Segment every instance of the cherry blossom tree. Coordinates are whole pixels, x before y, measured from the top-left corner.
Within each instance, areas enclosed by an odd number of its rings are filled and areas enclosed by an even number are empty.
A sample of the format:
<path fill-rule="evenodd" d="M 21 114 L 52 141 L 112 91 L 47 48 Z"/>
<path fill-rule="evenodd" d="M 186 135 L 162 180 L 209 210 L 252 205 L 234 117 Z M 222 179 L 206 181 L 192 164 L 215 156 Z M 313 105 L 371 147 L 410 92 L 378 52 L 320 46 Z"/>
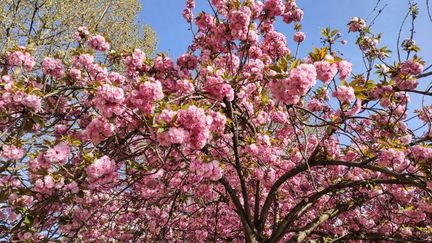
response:
<path fill-rule="evenodd" d="M 210 0 L 211 12 L 193 16 L 194 0 L 187 0 L 183 14 L 192 31 L 193 43 L 176 61 L 161 53 L 152 59 L 139 49 L 116 53 L 104 37 L 81 26 L 74 35 L 76 43 L 68 58 L 47 57 L 37 64 L 31 50 L 24 47 L 11 48 L 1 55 L 0 118 L 1 143 L 0 178 L 0 239 L 12 241 L 43 242 L 65 241 L 174 242 L 282 242 L 288 241 L 351 242 L 359 241 L 418 242 L 432 241 L 432 159 L 431 132 L 432 106 L 426 102 L 413 108 L 410 95 L 432 96 L 430 84 L 422 85 L 431 74 L 420 57 L 413 36 L 402 43 L 398 59 L 391 59 L 389 51 L 362 18 L 352 18 L 346 30 L 357 36 L 357 45 L 366 67 L 363 73 L 352 74 L 352 62 L 343 59 L 338 49 L 344 42 L 339 31 L 327 28 L 322 31 L 323 48 L 310 50 L 308 55 L 299 57 L 298 47 L 308 37 L 300 31 L 303 12 L 294 0 L 267 0 L 263 2 L 252 0 Z M 292 37 L 298 46 L 288 47 L 286 36 L 273 27 L 277 18 L 293 26 L 296 33 Z M 418 13 L 417 5 L 412 5 L 407 16 L 414 21 Z M 412 121 L 423 129 L 417 130 Z"/>

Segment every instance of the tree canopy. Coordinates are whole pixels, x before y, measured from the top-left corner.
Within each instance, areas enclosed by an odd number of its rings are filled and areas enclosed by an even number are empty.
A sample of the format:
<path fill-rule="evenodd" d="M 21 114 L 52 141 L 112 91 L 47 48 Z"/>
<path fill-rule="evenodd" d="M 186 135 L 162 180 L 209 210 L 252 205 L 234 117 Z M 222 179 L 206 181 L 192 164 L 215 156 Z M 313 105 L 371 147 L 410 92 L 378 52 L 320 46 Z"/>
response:
<path fill-rule="evenodd" d="M 0 50 L 4 51 L 17 45 L 32 47 L 37 51 L 37 56 L 49 56 L 57 54 L 69 53 L 74 43 L 73 34 L 80 26 L 85 26 L 90 30 L 103 35 L 110 40 L 111 46 L 117 50 L 127 50 L 133 48 L 139 48 L 150 54 L 154 52 L 156 45 L 156 37 L 155 33 L 150 26 L 144 25 L 137 17 L 142 7 L 139 0 L 8 0 L 0 2 Z"/>
<path fill-rule="evenodd" d="M 413 28 L 410 37 L 401 43 L 398 57 L 393 56 L 365 20 L 359 17 L 350 18 L 346 31 L 358 38 L 352 45 L 363 59 L 362 72 L 353 73 L 353 65 L 338 49 L 346 44 L 340 31 L 327 28 L 322 30 L 322 48 L 312 48 L 301 45 L 307 36 L 300 30 L 304 12 L 294 1 L 210 0 L 210 11 L 194 15 L 195 1 L 187 0 L 183 15 L 190 25 L 193 42 L 177 60 L 160 53 L 153 57 L 141 49 L 115 50 L 116 45 L 92 27 L 79 26 L 71 36 L 76 41 L 68 50 L 57 44 L 52 46 L 52 51 L 63 50 L 68 55 L 35 57 L 32 49 L 25 46 L 7 47 L 1 57 L 0 108 L 0 240 L 40 242 L 69 241 L 170 242 L 297 242 L 307 241 L 330 242 L 432 242 L 432 158 L 431 133 L 432 105 L 427 102 L 413 104 L 409 96 L 432 97 L 429 66 L 419 55 Z M 277 19 L 293 26 L 295 46 L 287 46 L 287 37 L 273 27 Z M 407 16 L 413 27 L 419 13 L 416 4 L 411 4 Z M 299 57 L 299 47 L 309 50 L 307 55 Z M 102 16 L 105 8 L 101 6 L 94 16 Z M 9 36 L 17 41 L 22 37 Z"/>

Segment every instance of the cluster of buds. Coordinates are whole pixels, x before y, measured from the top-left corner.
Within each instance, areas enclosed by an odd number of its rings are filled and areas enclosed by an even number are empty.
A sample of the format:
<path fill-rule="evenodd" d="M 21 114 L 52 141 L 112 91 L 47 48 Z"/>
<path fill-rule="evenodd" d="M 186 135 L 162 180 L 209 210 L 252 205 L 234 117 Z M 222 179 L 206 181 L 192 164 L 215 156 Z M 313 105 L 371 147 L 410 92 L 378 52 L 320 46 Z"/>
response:
<path fill-rule="evenodd" d="M 364 30 L 366 28 L 366 24 L 365 20 L 357 17 L 352 17 L 348 25 L 349 27 L 349 31 L 351 32 L 355 32 Z"/>
<path fill-rule="evenodd" d="M 367 36 L 361 35 L 357 42 L 361 50 L 368 56 L 372 58 L 379 58 L 383 59 L 389 56 L 389 52 L 387 48 L 385 47 L 379 48 L 378 45 L 380 43 L 381 37 L 380 35 L 376 36 Z"/>
<path fill-rule="evenodd" d="M 404 51 L 416 51 L 418 50 L 418 46 L 417 48 L 415 40 L 411 39 L 406 39 L 401 43 L 401 47 L 402 47 Z"/>
<path fill-rule="evenodd" d="M 76 41 L 86 40 L 90 37 L 90 33 L 88 29 L 86 27 L 82 26 L 78 28 L 76 32 L 75 32 L 73 36 Z"/>

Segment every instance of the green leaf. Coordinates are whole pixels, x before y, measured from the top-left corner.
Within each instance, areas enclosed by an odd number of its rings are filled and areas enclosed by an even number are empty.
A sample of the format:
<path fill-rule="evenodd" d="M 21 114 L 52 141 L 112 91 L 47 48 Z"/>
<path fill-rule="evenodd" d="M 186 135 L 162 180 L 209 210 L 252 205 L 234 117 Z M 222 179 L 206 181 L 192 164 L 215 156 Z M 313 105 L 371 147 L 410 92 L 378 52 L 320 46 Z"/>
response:
<path fill-rule="evenodd" d="M 26 226 L 31 226 L 33 221 L 33 217 L 32 216 L 27 214 L 28 215 L 25 215 L 23 222 Z"/>
<path fill-rule="evenodd" d="M 300 65 L 300 61 L 298 60 L 296 60 L 292 62 L 290 68 L 291 66 L 291 69 L 295 68 Z"/>
<path fill-rule="evenodd" d="M 272 77 L 272 78 L 277 79 L 281 79 L 286 78 L 286 75 L 282 74 L 277 74 L 273 76 Z"/>
<path fill-rule="evenodd" d="M 272 65 L 271 64 L 270 69 L 279 73 L 281 73 L 283 71 L 281 67 L 277 65 Z"/>
<path fill-rule="evenodd" d="M 333 36 L 337 34 L 339 32 L 338 29 L 336 29 L 331 32 L 331 36 Z"/>
<path fill-rule="evenodd" d="M 167 130 L 167 129 L 163 127 L 159 127 L 157 130 L 157 133 L 161 133 Z"/>

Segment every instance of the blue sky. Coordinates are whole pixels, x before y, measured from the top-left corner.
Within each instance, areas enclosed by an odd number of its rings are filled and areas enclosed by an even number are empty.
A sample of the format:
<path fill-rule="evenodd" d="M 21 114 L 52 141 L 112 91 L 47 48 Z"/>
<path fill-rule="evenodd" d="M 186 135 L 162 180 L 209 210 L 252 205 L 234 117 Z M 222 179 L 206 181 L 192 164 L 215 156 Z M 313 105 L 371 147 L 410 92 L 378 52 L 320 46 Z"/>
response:
<path fill-rule="evenodd" d="M 322 45 L 319 43 L 320 29 L 327 26 L 339 29 L 345 38 L 352 43 L 355 41 L 353 33 L 348 35 L 346 25 L 349 21 L 350 17 L 358 16 L 366 19 L 378 0 L 297 0 L 297 5 L 305 10 L 305 16 L 303 22 L 303 30 L 307 35 L 307 39 L 302 46 L 301 51 L 305 53 L 311 50 L 312 47 L 318 47 Z M 184 0 L 141 0 L 143 4 L 143 10 L 140 17 L 144 22 L 149 24 L 156 30 L 159 40 L 158 51 L 163 51 L 167 52 L 172 56 L 177 56 L 183 53 L 186 49 L 191 40 L 191 34 L 188 30 L 188 25 L 183 19 L 181 13 L 186 1 Z M 394 50 L 396 46 L 396 38 L 403 18 L 408 8 L 408 0 L 381 0 L 380 6 L 388 5 L 378 19 L 372 29 L 375 32 L 384 32 L 383 43 L 387 44 L 389 48 Z M 432 45 L 429 44 L 432 39 L 432 23 L 427 19 L 425 0 L 418 0 L 421 14 L 417 21 L 417 26 L 416 41 L 422 49 L 421 56 L 425 56 L 428 60 L 432 59 Z M 293 25 L 288 25 L 279 20 L 275 28 L 287 35 L 288 45 L 291 49 L 295 48 L 292 40 L 293 30 Z M 353 62 L 357 61 L 360 52 L 350 44 L 345 47 L 340 47 L 340 50 L 344 52 L 347 59 Z M 209 11 L 207 0 L 196 0 L 196 5 L 195 14 L 202 10 Z M 408 36 L 409 27 L 407 24 L 402 39 Z M 368 19 L 372 20 L 373 16 Z"/>
<path fill-rule="evenodd" d="M 340 45 L 335 48 L 341 51 L 346 59 L 354 64 L 354 73 L 365 71 L 361 59 L 360 50 L 354 45 L 355 39 L 355 34 L 349 34 L 346 25 L 351 17 L 357 16 L 371 21 L 376 13 L 369 17 L 378 0 L 297 0 L 297 5 L 304 10 L 305 15 L 302 23 L 303 29 L 307 36 L 306 40 L 300 47 L 300 57 L 304 57 L 315 47 L 321 47 L 320 39 L 320 29 L 328 26 L 334 29 L 339 29 L 344 39 L 348 40 L 348 45 L 344 46 Z M 167 52 L 169 56 L 176 57 L 185 52 L 192 39 L 192 34 L 188 30 L 188 26 L 182 17 L 182 11 L 185 5 L 186 0 L 141 0 L 143 4 L 143 10 L 140 17 L 144 22 L 151 25 L 156 31 L 159 42 L 157 50 Z M 376 20 L 372 28 L 373 33 L 383 33 L 382 45 L 387 45 L 393 52 L 391 57 L 396 58 L 397 36 L 402 21 L 408 10 L 408 0 L 380 0 L 379 9 L 387 5 L 380 16 Z M 414 38 L 421 49 L 419 55 L 427 62 L 426 66 L 430 65 L 432 58 L 432 23 L 427 16 L 426 0 L 410 0 L 418 3 L 420 14 L 416 21 L 416 32 Z M 274 28 L 287 36 L 288 47 L 294 51 L 296 47 L 291 37 L 294 33 L 293 25 L 288 25 L 279 20 Z M 195 15 L 201 11 L 209 11 L 207 0 L 196 0 Z M 410 111 L 421 107 L 421 96 L 411 94 Z M 409 37 L 409 20 L 403 30 L 401 40 Z M 428 78 L 420 80 L 420 88 L 424 88 L 431 82 Z M 432 104 L 432 97 L 426 97 L 425 104 Z"/>

